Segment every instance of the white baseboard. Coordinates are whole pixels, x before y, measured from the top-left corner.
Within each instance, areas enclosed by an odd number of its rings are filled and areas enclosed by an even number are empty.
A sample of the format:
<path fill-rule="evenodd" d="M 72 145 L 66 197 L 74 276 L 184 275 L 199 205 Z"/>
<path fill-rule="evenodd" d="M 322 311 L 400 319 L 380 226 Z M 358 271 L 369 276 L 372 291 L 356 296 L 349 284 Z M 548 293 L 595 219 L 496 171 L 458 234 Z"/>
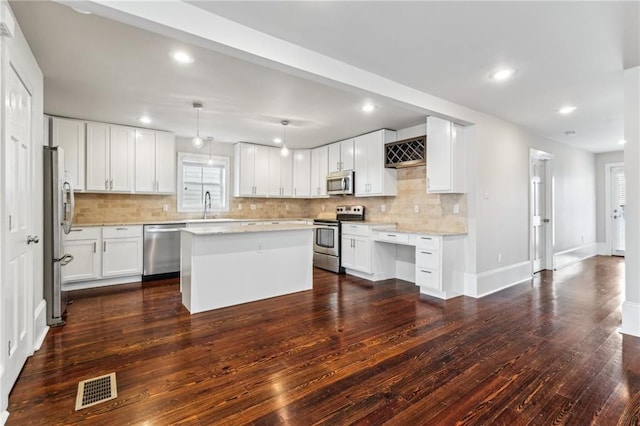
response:
<path fill-rule="evenodd" d="M 562 268 L 581 261 L 594 256 L 597 255 L 598 250 L 597 243 L 592 243 L 581 246 L 560 252 L 554 254 L 553 259 L 553 266 L 554 270 Z"/>
<path fill-rule="evenodd" d="M 0 425 L 5 425 L 6 422 L 9 416 L 9 412 L 5 410 L 0 413 Z"/>
<path fill-rule="evenodd" d="M 597 244 L 597 255 L 605 256 L 609 256 L 611 255 L 608 244 L 607 243 L 599 242 L 595 244 Z"/>
<path fill-rule="evenodd" d="M 620 331 L 621 333 L 640 337 L 640 303 L 624 301 L 622 305 L 622 325 Z"/>
<path fill-rule="evenodd" d="M 471 274 L 465 273 L 464 282 L 464 294 L 476 298 L 480 298 L 507 288 L 531 279 L 532 277 L 531 261 L 523 262 L 488 271 L 483 272 L 479 274 Z"/>
<path fill-rule="evenodd" d="M 34 346 L 33 350 L 35 351 L 39 349 L 44 341 L 48 332 L 49 328 L 46 323 L 46 301 L 43 299 L 38 305 L 34 313 Z"/>
<path fill-rule="evenodd" d="M 114 285 L 137 282 L 141 282 L 142 278 L 141 275 L 130 275 L 132 276 L 127 276 L 94 280 L 75 282 L 67 283 L 63 283 L 63 291 L 68 291 L 84 289 L 101 287 Z"/>

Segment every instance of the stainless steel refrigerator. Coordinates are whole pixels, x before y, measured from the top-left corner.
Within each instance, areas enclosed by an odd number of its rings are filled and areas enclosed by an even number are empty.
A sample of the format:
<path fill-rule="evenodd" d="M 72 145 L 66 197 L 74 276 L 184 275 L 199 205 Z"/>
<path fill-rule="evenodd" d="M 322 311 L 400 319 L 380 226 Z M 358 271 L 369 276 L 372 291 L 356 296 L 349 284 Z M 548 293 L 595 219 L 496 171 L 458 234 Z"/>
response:
<path fill-rule="evenodd" d="M 47 311 L 47 324 L 53 326 L 65 325 L 64 316 L 67 301 L 66 294 L 62 289 L 62 280 L 61 267 L 73 260 L 72 256 L 64 253 L 63 235 L 70 232 L 73 219 L 74 203 L 73 186 L 70 177 L 64 168 L 64 153 L 62 148 L 44 146 L 44 239 L 44 293 Z"/>

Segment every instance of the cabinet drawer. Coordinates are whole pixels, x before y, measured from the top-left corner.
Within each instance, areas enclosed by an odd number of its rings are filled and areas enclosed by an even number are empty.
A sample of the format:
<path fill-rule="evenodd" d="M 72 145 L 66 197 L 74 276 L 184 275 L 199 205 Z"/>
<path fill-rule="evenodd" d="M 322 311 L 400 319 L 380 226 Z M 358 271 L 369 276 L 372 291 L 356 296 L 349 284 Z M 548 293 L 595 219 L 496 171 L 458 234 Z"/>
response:
<path fill-rule="evenodd" d="M 342 225 L 342 233 L 346 235 L 362 236 L 367 237 L 370 235 L 370 227 L 365 225 L 356 225 L 344 223 Z"/>
<path fill-rule="evenodd" d="M 422 235 L 417 238 L 416 243 L 416 247 L 420 249 L 425 249 L 438 250 L 440 247 L 440 243 L 441 237 L 437 236 L 428 236 Z"/>
<path fill-rule="evenodd" d="M 440 269 L 440 253 L 438 250 L 422 249 L 416 249 L 416 266 L 419 268 L 436 269 Z"/>
<path fill-rule="evenodd" d="M 436 269 L 431 269 L 416 267 L 416 285 L 423 287 L 427 287 L 432 289 L 441 290 L 440 275 L 440 271 Z"/>
<path fill-rule="evenodd" d="M 100 237 L 101 227 L 73 227 L 72 228 L 69 234 L 63 234 L 63 241 L 85 240 L 88 239 L 99 239 Z"/>
<path fill-rule="evenodd" d="M 396 243 L 403 244 L 409 244 L 409 235 L 402 233 L 396 233 L 392 231 L 376 231 L 376 240 L 380 241 Z"/>
<path fill-rule="evenodd" d="M 143 233 L 143 227 L 138 225 L 128 226 L 124 226 L 106 226 L 102 228 L 102 232 L 103 238 L 121 238 L 138 237 L 142 237 Z"/>

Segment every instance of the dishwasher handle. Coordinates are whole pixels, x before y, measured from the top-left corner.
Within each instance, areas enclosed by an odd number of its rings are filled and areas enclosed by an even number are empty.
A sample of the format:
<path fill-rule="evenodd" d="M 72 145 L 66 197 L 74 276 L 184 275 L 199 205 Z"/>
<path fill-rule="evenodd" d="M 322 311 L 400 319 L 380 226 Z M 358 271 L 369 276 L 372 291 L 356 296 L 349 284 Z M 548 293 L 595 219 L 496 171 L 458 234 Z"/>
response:
<path fill-rule="evenodd" d="M 163 228 L 165 229 L 159 228 L 161 229 L 145 229 L 144 232 L 147 233 L 162 233 L 179 232 L 180 230 L 180 228 Z"/>

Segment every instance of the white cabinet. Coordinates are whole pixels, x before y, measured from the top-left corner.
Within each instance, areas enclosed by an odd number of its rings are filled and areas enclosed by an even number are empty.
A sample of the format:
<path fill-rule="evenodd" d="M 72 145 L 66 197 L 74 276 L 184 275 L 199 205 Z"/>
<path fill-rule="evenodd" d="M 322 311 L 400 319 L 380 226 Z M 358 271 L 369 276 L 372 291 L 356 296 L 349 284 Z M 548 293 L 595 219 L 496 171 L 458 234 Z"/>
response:
<path fill-rule="evenodd" d="M 293 158 L 293 193 L 294 197 L 311 197 L 311 149 L 304 149 L 302 150 L 292 150 Z"/>
<path fill-rule="evenodd" d="M 349 269 L 363 272 L 368 274 L 372 273 L 371 268 L 371 244 L 368 237 L 343 234 L 342 237 L 342 255 L 341 259 L 342 267 Z"/>
<path fill-rule="evenodd" d="M 123 126 L 115 126 L 102 123 L 87 122 L 87 139 L 86 152 L 87 158 L 86 191 L 133 192 L 134 188 L 135 131 L 135 129 Z"/>
<path fill-rule="evenodd" d="M 234 159 L 235 163 L 234 172 L 234 196 L 238 197 L 267 196 L 269 152 L 269 147 L 244 143 L 237 143 L 234 147 Z"/>
<path fill-rule="evenodd" d="M 427 193 L 465 193 L 466 130 L 464 127 L 440 118 L 429 116 L 427 120 L 427 157 L 426 161 Z"/>
<path fill-rule="evenodd" d="M 101 274 L 100 267 L 101 227 L 93 227 L 75 228 L 74 226 L 69 234 L 64 234 L 63 239 L 64 253 L 73 256 L 73 260 L 65 265 L 61 266 L 62 279 L 62 283 L 99 279 Z"/>
<path fill-rule="evenodd" d="M 328 162 L 329 172 L 336 172 L 344 170 L 354 170 L 354 139 L 352 138 L 328 145 Z"/>
<path fill-rule="evenodd" d="M 51 130 L 52 145 L 61 147 L 64 151 L 64 158 L 65 170 L 71 177 L 74 190 L 82 192 L 85 188 L 85 123 L 84 121 L 52 117 Z"/>
<path fill-rule="evenodd" d="M 328 172 L 328 146 L 325 145 L 311 150 L 311 197 L 327 197 L 326 190 L 326 176 Z"/>
<path fill-rule="evenodd" d="M 394 196 L 397 194 L 396 185 L 396 169 L 392 168 L 385 168 L 385 154 L 384 145 L 389 142 L 396 141 L 396 132 L 389 130 L 383 129 L 378 131 L 355 137 L 354 143 L 355 196 Z"/>
<path fill-rule="evenodd" d="M 175 144 L 175 138 L 173 134 L 165 132 L 161 132 L 145 129 L 135 129 L 135 192 L 158 193 L 175 193 L 176 189 L 175 180 L 176 151 Z"/>
<path fill-rule="evenodd" d="M 142 226 L 108 226 L 102 228 L 102 277 L 108 277 L 139 274 L 142 274 L 142 253 L 143 233 Z"/>
<path fill-rule="evenodd" d="M 269 148 L 268 172 L 269 174 L 267 195 L 270 197 L 291 197 L 293 194 L 293 164 L 291 155 L 283 156 L 280 148 Z"/>

